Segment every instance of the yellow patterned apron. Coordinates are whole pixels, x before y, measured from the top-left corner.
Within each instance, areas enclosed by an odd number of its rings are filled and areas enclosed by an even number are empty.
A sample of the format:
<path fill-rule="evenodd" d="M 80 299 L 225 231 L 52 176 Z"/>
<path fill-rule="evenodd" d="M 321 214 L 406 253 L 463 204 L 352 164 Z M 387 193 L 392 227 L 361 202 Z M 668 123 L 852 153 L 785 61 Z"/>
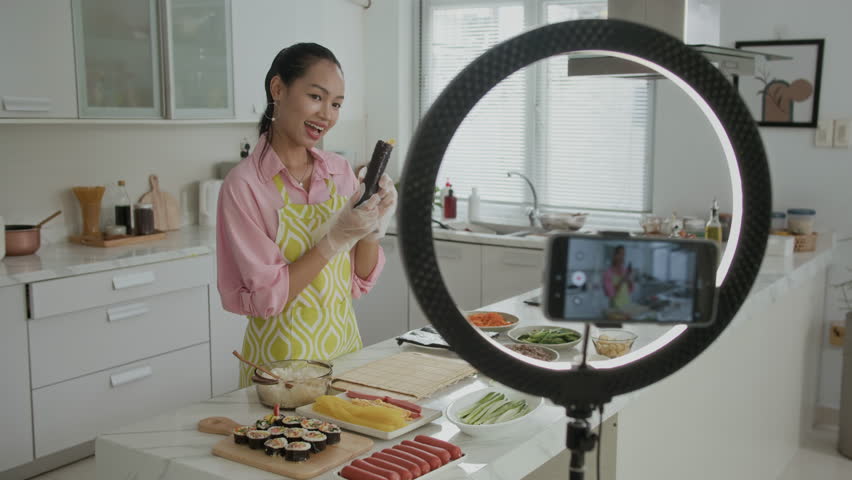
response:
<path fill-rule="evenodd" d="M 611 301 L 611 306 L 615 308 L 621 309 L 623 308 L 632 302 L 628 282 L 621 283 Z M 611 278 L 613 285 L 615 285 L 622 281 L 624 277 L 621 275 L 613 272 Z"/>
<path fill-rule="evenodd" d="M 349 251 L 344 251 L 333 258 L 299 295 L 286 304 L 282 314 L 267 318 L 250 317 L 245 333 L 242 354 L 248 359 L 259 364 L 288 359 L 306 359 L 328 361 L 363 347 L 351 301 L 351 267 Z M 289 263 L 293 263 L 314 246 L 317 234 L 335 213 L 347 203 L 348 197 L 338 195 L 335 183 L 330 178 L 325 181 L 331 195 L 327 201 L 317 204 L 291 204 L 282 179 L 277 174 L 273 179 L 285 205 L 277 211 L 279 220 L 276 242 L 283 256 Z M 251 386 L 251 368 L 241 363 L 240 378 L 240 388 Z"/>

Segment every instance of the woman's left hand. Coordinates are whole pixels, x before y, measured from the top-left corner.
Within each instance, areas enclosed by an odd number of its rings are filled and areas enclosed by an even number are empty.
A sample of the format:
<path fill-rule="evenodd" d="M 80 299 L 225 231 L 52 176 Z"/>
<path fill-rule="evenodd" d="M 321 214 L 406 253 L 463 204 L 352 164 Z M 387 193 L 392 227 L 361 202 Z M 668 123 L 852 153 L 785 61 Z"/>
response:
<path fill-rule="evenodd" d="M 367 240 L 377 242 L 384 237 L 395 212 L 397 204 L 398 193 L 390 176 L 387 173 L 383 174 L 378 183 L 379 189 L 374 195 L 379 198 L 378 209 L 378 219 L 376 229 L 363 238 Z M 363 168 L 359 174 L 360 180 L 363 180 L 363 174 L 367 171 Z"/>

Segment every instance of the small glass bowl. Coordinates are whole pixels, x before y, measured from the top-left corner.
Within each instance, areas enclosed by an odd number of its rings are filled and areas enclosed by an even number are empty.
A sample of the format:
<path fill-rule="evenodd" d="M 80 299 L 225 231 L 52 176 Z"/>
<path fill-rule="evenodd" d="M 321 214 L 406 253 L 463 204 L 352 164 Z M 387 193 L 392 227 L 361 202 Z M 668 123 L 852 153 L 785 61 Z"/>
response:
<path fill-rule="evenodd" d="M 596 334 L 591 336 L 592 341 L 598 354 L 611 358 L 616 358 L 629 353 L 635 341 L 638 337 L 635 333 L 626 330 L 618 329 L 601 329 Z"/>

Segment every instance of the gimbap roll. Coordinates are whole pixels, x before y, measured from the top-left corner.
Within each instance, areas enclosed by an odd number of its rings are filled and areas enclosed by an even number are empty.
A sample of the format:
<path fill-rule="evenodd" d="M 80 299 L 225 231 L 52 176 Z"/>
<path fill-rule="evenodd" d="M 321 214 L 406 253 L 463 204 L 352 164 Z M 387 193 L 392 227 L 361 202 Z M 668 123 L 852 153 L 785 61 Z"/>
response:
<path fill-rule="evenodd" d="M 327 436 L 327 444 L 332 445 L 340 443 L 341 437 L 341 429 L 336 425 L 332 423 L 326 422 L 320 426 L 319 431 Z"/>
<path fill-rule="evenodd" d="M 248 441 L 249 447 L 252 449 L 259 449 L 263 448 L 264 442 L 268 440 L 270 436 L 269 432 L 265 430 L 249 430 L 246 434 Z"/>
<path fill-rule="evenodd" d="M 264 419 L 261 419 L 256 421 L 255 425 L 255 429 L 258 430 L 268 430 L 269 427 L 272 426 L 268 421 Z"/>
<path fill-rule="evenodd" d="M 233 435 L 235 444 L 248 444 L 248 439 L 246 433 L 252 428 L 248 426 L 238 426 L 233 429 Z"/>
<path fill-rule="evenodd" d="M 311 449 L 310 443 L 298 441 L 300 442 L 295 442 L 289 443 L 284 447 L 285 451 L 285 459 L 289 461 L 301 462 L 307 460 L 309 457 L 309 452 Z"/>
<path fill-rule="evenodd" d="M 271 414 L 263 417 L 263 420 L 266 420 L 270 425 L 271 426 L 283 426 L 282 420 L 284 417 L 280 415 L 278 415 Z"/>
<path fill-rule="evenodd" d="M 318 431 L 319 427 L 324 423 L 322 420 L 311 418 L 304 418 L 301 422 L 301 427 L 307 430 Z"/>
<path fill-rule="evenodd" d="M 272 456 L 279 455 L 284 456 L 284 448 L 288 442 L 282 438 L 276 438 L 274 439 L 270 439 L 264 442 L 264 450 L 267 455 Z"/>
<path fill-rule="evenodd" d="M 301 428 L 301 422 L 304 417 L 298 416 L 284 416 L 282 419 L 282 425 L 289 428 Z"/>
<path fill-rule="evenodd" d="M 318 453 L 322 451 L 326 448 L 327 440 L 326 435 L 320 432 L 316 431 L 308 431 L 302 437 L 304 441 L 308 442 L 311 446 L 311 452 Z"/>
<path fill-rule="evenodd" d="M 301 428 L 286 428 L 283 433 L 285 439 L 289 442 L 294 442 L 301 441 L 303 436 L 307 431 Z"/>
<path fill-rule="evenodd" d="M 270 438 L 273 439 L 278 438 L 282 438 L 284 437 L 284 433 L 285 427 L 277 426 L 272 426 L 267 430 L 270 434 Z"/>

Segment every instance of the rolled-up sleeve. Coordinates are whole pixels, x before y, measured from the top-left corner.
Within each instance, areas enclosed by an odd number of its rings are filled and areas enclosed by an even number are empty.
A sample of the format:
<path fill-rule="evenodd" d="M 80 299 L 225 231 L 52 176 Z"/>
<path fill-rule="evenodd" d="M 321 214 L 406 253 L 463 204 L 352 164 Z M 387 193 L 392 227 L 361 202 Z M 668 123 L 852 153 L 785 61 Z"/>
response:
<path fill-rule="evenodd" d="M 223 183 L 219 198 L 217 217 L 217 273 L 218 287 L 224 309 L 237 314 L 267 318 L 282 313 L 287 301 L 289 292 L 289 268 L 274 240 L 266 233 L 258 202 L 247 183 L 237 180 Z"/>

